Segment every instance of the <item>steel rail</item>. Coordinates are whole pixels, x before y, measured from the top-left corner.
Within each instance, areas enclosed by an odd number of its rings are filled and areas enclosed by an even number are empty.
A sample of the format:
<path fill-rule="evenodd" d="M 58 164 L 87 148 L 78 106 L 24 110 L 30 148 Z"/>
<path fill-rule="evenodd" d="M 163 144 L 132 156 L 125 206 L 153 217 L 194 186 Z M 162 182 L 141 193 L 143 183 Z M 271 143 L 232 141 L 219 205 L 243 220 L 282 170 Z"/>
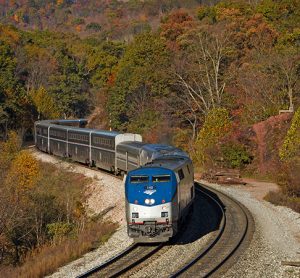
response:
<path fill-rule="evenodd" d="M 110 277 L 108 278 L 118 277 L 123 274 L 137 266 L 143 262 L 148 258 L 160 250 L 166 243 L 162 243 L 156 246 L 151 246 L 136 244 L 131 245 L 127 249 L 100 265 L 95 267 L 80 275 L 76 277 L 79 278 L 91 277 L 96 275 L 98 275 L 94 277 Z M 139 255 L 140 252 L 143 255 Z M 130 258 L 126 258 L 127 255 Z M 134 253 L 136 251 L 137 255 Z"/>
<path fill-rule="evenodd" d="M 251 215 L 244 206 L 237 201 L 221 192 L 217 190 L 211 188 L 207 186 L 196 183 L 197 190 L 204 194 L 208 198 L 221 210 L 222 215 L 222 219 L 218 233 L 210 243 L 203 249 L 200 252 L 195 258 L 186 264 L 180 269 L 169 277 L 173 277 L 171 278 L 182 276 L 192 277 L 196 273 L 198 277 L 207 277 L 211 276 L 221 269 L 226 263 L 230 258 L 232 258 L 244 241 L 248 233 L 251 239 L 253 230 L 249 231 L 249 222 L 254 225 Z M 229 242 L 222 238 L 230 235 L 226 235 L 226 230 L 228 227 L 228 218 L 231 217 L 234 212 L 230 212 L 230 209 L 227 209 L 230 203 L 239 209 L 238 215 L 241 219 L 244 225 L 240 228 L 240 234 L 238 238 L 233 245 L 227 246 L 225 244 L 221 246 L 217 246 L 222 241 Z M 214 264 L 211 259 L 212 257 L 208 254 L 215 248 L 222 248 L 228 251 L 221 260 Z M 212 196 L 212 192 L 213 193 L 220 197 L 225 204 L 225 209 L 222 205 L 219 200 L 217 200 Z M 205 189 L 206 190 L 202 190 L 201 187 Z M 193 268 L 193 271 L 189 271 Z M 234 235 L 230 236 L 234 237 Z"/>
<path fill-rule="evenodd" d="M 91 276 L 91 275 L 100 270 L 106 267 L 116 261 L 123 257 L 127 254 L 133 250 L 137 247 L 137 244 L 133 244 L 131 245 L 120 253 L 109 259 L 103 263 L 99 265 L 94 267 L 83 273 L 78 276 L 75 277 L 77 278 L 83 278 Z"/>

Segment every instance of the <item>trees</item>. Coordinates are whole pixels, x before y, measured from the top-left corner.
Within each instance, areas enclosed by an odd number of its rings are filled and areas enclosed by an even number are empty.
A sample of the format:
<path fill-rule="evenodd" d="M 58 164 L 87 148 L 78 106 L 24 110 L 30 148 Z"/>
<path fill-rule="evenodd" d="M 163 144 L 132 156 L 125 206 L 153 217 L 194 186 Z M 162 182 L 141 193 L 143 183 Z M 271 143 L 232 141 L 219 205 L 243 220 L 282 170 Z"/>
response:
<path fill-rule="evenodd" d="M 295 113 L 293 117 L 291 125 L 286 136 L 283 144 L 279 152 L 280 158 L 283 162 L 290 159 L 297 158 L 297 154 L 298 156 L 300 152 L 300 106 Z"/>
<path fill-rule="evenodd" d="M 205 119 L 205 121 L 197 137 L 195 145 L 195 153 L 194 157 L 202 166 L 206 164 L 206 165 L 210 165 L 212 161 L 213 161 L 217 158 L 210 154 L 216 154 L 218 149 L 217 146 L 221 139 L 225 137 L 229 133 L 232 126 L 231 120 L 230 120 L 228 111 L 224 108 L 215 108 L 210 110 Z"/>
<path fill-rule="evenodd" d="M 178 38 L 185 33 L 190 29 L 194 29 L 196 25 L 196 23 L 192 17 L 188 14 L 188 12 L 182 9 L 178 9 L 180 10 L 175 10 L 173 11 L 169 14 L 164 17 L 160 26 L 161 29 L 160 34 L 161 37 L 167 40 L 167 44 L 170 49 L 175 50 L 178 48 Z"/>
<path fill-rule="evenodd" d="M 288 109 L 293 112 L 294 110 L 295 97 L 299 97 L 300 95 L 299 91 L 300 87 L 299 77 L 300 63 L 300 59 L 299 48 L 293 47 L 288 47 L 288 46 L 278 50 L 276 54 L 275 52 L 272 64 L 275 74 L 277 74 L 280 83 L 280 87 L 283 92 L 285 92 L 285 95 L 288 100 Z"/>
<path fill-rule="evenodd" d="M 203 29 L 197 28 L 183 35 L 180 39 L 181 52 L 177 58 L 177 63 L 174 70 L 174 84 L 177 91 L 177 95 L 178 99 L 186 108 L 187 113 L 184 113 L 184 116 L 192 126 L 193 132 L 192 139 L 196 136 L 197 125 L 201 122 L 201 117 L 205 116 L 210 110 L 221 106 L 226 82 L 226 78 L 224 72 L 227 65 L 227 58 L 229 50 L 229 44 L 226 35 L 221 35 Z"/>
<path fill-rule="evenodd" d="M 116 75 L 115 81 L 110 91 L 109 107 L 108 107 L 112 125 L 113 128 L 120 129 L 127 129 L 129 123 L 135 121 L 137 125 L 143 125 L 144 123 L 140 122 L 136 116 L 137 112 L 143 118 L 141 115 L 154 108 L 155 99 L 165 96 L 168 91 L 168 70 L 169 60 L 168 53 L 164 44 L 157 35 L 147 32 L 137 36 L 133 42 L 128 47 L 119 65 Z M 151 126 L 146 127 L 151 129 Z"/>
<path fill-rule="evenodd" d="M 59 112 L 57 108 L 57 106 L 53 98 L 44 88 L 45 87 L 41 87 L 36 90 L 32 90 L 30 94 L 33 102 L 35 106 L 38 113 L 38 119 L 49 119 L 58 118 L 59 116 Z"/>
<path fill-rule="evenodd" d="M 12 46 L 2 38 L 0 38 L 0 130 L 2 129 L 6 135 L 7 131 L 7 128 L 13 124 L 13 118 L 16 119 L 15 115 L 23 109 L 20 106 L 20 100 L 21 102 L 23 92 L 18 80 L 15 76 L 16 65 L 17 63 Z"/>

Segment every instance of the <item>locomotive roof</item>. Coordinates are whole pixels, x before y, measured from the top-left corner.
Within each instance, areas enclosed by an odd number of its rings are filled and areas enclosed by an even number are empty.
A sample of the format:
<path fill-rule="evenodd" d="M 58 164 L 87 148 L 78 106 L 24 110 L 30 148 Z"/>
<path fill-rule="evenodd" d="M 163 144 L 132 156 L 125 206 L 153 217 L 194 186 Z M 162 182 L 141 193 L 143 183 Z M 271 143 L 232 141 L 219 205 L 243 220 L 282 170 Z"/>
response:
<path fill-rule="evenodd" d="M 170 145 L 162 144 L 148 144 L 142 148 L 148 151 L 159 152 L 159 151 L 168 150 L 176 149 L 176 147 Z"/>
<path fill-rule="evenodd" d="M 149 168 L 156 167 L 161 168 L 159 167 L 166 168 L 171 170 L 175 170 L 179 168 L 180 168 L 189 163 L 191 163 L 191 159 L 187 157 L 183 156 L 165 156 L 167 157 L 162 157 L 158 159 L 153 160 L 152 162 L 148 163 L 144 166 L 141 168 Z"/>
<path fill-rule="evenodd" d="M 126 146 L 136 148 L 140 148 L 147 144 L 147 143 L 136 141 L 123 141 L 125 142 L 121 142 L 118 146 Z"/>

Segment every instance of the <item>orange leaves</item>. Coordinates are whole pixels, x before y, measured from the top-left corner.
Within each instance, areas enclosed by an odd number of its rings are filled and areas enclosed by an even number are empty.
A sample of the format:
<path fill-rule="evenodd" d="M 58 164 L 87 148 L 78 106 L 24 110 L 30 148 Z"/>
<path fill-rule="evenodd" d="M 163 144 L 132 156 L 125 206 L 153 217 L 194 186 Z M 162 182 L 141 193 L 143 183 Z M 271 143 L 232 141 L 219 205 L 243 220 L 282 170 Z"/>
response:
<path fill-rule="evenodd" d="M 75 29 L 77 32 L 81 32 L 82 30 L 82 26 L 78 25 L 76 25 Z"/>
<path fill-rule="evenodd" d="M 232 20 L 236 20 L 242 16 L 242 14 L 240 10 L 236 8 L 218 8 L 217 11 L 217 20 L 219 21 L 228 20 L 228 19 Z"/>
<path fill-rule="evenodd" d="M 20 20 L 19 16 L 16 14 L 14 14 L 13 19 L 17 22 L 21 21 Z"/>
<path fill-rule="evenodd" d="M 38 162 L 28 151 L 20 151 L 12 162 L 5 182 L 15 191 L 19 193 L 29 190 L 35 187 L 39 179 L 40 175 L 40 170 Z"/>
<path fill-rule="evenodd" d="M 5 41 L 9 43 L 15 44 L 19 41 L 20 37 L 20 35 L 18 31 L 14 30 L 14 28 L 10 26 L 4 26 L 0 25 L 0 39 Z"/>
<path fill-rule="evenodd" d="M 180 9 L 171 13 L 165 20 L 161 25 L 161 36 L 168 40 L 171 47 L 172 49 L 172 42 L 175 42 L 178 37 L 188 30 L 195 26 L 195 22 L 193 18 L 185 11 L 181 9 Z"/>
<path fill-rule="evenodd" d="M 57 6 L 62 6 L 64 4 L 64 0 L 57 0 L 56 3 Z"/>
<path fill-rule="evenodd" d="M 256 14 L 246 22 L 245 23 L 244 27 L 246 32 L 246 35 L 251 45 L 255 47 L 264 47 L 262 46 L 272 47 L 275 41 L 278 36 L 278 34 L 275 29 L 272 28 L 269 24 L 265 22 L 264 18 L 260 14 Z"/>

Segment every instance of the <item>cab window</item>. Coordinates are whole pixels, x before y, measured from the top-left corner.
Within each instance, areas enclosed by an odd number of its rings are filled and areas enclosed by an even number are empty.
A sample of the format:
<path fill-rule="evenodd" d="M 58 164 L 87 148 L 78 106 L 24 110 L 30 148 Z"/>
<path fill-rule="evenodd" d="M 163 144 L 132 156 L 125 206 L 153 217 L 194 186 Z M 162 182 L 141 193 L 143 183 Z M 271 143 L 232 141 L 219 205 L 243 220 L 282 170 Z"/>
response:
<path fill-rule="evenodd" d="M 130 182 L 133 183 L 145 183 L 149 182 L 149 177 L 147 176 L 131 176 L 130 178 Z"/>
<path fill-rule="evenodd" d="M 180 180 L 184 179 L 184 174 L 182 169 L 181 168 L 178 172 L 178 175 Z"/>
<path fill-rule="evenodd" d="M 163 182 L 169 182 L 171 179 L 170 175 L 160 175 L 158 176 L 153 176 L 152 178 L 152 182 L 156 183 Z"/>

